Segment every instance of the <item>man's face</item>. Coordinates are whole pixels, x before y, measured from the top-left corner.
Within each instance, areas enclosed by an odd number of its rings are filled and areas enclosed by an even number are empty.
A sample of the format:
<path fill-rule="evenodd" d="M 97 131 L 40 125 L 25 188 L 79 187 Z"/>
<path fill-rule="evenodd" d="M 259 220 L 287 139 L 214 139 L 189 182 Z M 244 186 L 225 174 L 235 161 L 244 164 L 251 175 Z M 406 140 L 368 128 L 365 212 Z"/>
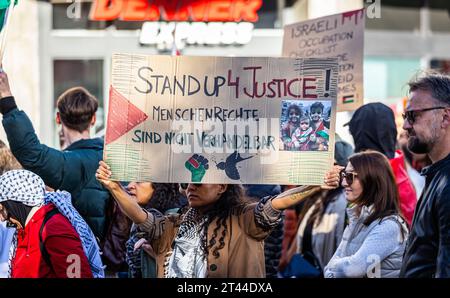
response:
<path fill-rule="evenodd" d="M 290 122 L 297 123 L 298 123 L 300 118 L 300 114 L 299 111 L 293 108 L 289 110 L 289 118 Z"/>
<path fill-rule="evenodd" d="M 311 120 L 315 122 L 317 122 L 321 120 L 322 112 L 323 111 L 319 108 L 313 108 L 315 109 L 311 109 Z"/>
<path fill-rule="evenodd" d="M 435 109 L 437 110 L 419 111 L 421 110 L 441 106 L 441 104 L 435 99 L 434 99 L 429 91 L 421 90 L 415 90 L 410 93 L 410 97 L 405 112 L 410 111 L 415 111 L 413 124 L 406 118 L 403 125 L 403 129 L 407 132 L 408 138 L 408 148 L 411 152 L 419 154 L 429 153 L 440 138 L 442 133 L 441 130 L 441 123 L 443 110 Z"/>

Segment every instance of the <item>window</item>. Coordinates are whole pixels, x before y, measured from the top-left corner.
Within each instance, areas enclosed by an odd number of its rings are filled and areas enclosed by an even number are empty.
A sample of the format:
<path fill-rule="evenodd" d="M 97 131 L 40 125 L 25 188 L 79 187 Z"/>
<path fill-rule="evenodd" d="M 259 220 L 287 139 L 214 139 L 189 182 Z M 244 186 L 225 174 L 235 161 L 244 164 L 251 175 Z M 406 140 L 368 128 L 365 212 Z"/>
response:
<path fill-rule="evenodd" d="M 430 68 L 437 71 L 447 74 L 450 74 L 450 60 L 432 59 L 430 62 Z"/>
<path fill-rule="evenodd" d="M 58 98 L 63 92 L 72 87 L 81 86 L 85 88 L 99 100 L 99 107 L 96 115 L 97 121 L 92 133 L 95 134 L 101 131 L 105 126 L 104 100 L 103 87 L 104 82 L 103 73 L 103 60 L 90 60 L 53 60 L 54 78 L 54 91 L 53 95 L 54 101 L 54 110 L 56 114 L 56 102 Z M 58 134 L 55 133 L 55 139 L 57 144 L 59 144 Z M 56 122 L 54 132 L 59 132 L 60 128 L 56 128 Z"/>
<path fill-rule="evenodd" d="M 415 30 L 419 30 L 420 26 L 420 13 L 419 9 L 415 8 L 403 7 L 399 7 L 381 6 L 381 18 L 366 18 L 366 29 L 374 30 L 411 31 Z"/>

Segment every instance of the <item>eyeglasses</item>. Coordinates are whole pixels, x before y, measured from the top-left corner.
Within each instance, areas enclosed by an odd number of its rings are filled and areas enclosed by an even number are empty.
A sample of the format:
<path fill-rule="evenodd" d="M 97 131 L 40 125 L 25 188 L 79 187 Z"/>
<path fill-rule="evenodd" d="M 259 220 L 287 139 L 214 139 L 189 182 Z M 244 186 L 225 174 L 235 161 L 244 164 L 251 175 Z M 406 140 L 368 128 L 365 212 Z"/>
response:
<path fill-rule="evenodd" d="M 402 116 L 404 120 L 409 122 L 411 125 L 415 122 L 417 115 L 418 112 L 422 112 L 439 109 L 445 109 L 449 107 L 430 107 L 432 108 L 427 108 L 423 109 L 406 111 L 402 114 Z"/>
<path fill-rule="evenodd" d="M 342 184 L 344 178 L 345 179 L 348 186 L 351 186 L 353 184 L 355 177 L 355 176 L 359 175 L 355 172 L 346 172 L 344 169 L 340 174 L 341 182 L 340 184 Z"/>

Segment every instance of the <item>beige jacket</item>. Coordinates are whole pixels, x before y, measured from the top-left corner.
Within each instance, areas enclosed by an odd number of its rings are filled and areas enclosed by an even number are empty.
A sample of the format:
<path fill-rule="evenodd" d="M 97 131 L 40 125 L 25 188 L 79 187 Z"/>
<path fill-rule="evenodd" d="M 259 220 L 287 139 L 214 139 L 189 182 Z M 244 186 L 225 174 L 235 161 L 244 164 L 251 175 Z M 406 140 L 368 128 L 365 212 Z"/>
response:
<path fill-rule="evenodd" d="M 247 205 L 244 209 L 229 216 L 227 222 L 227 230 L 225 240 L 225 246 L 219 252 L 220 256 L 217 258 L 210 253 L 207 257 L 207 278 L 265 278 L 264 240 L 275 226 L 279 223 L 281 215 L 280 211 L 273 209 L 270 200 L 263 200 L 260 202 Z M 164 277 L 164 265 L 167 256 L 172 250 L 172 244 L 177 234 L 180 225 L 183 219 L 183 215 L 178 214 L 174 215 L 164 216 L 153 209 L 152 212 L 147 212 L 147 221 L 139 225 L 140 230 L 148 233 L 155 255 L 157 266 L 157 277 Z M 212 239 L 213 231 L 216 226 L 216 220 L 208 228 L 208 239 Z M 222 235 L 223 227 L 222 226 L 216 235 Z M 212 247 L 209 251 L 214 251 Z"/>

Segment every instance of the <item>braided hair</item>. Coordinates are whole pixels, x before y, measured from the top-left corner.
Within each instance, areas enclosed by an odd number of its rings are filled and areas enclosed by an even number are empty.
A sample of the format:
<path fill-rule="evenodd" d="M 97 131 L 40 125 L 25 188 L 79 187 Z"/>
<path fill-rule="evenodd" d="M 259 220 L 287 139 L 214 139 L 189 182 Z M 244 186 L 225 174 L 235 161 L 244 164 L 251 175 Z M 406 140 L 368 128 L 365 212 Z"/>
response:
<path fill-rule="evenodd" d="M 217 259 L 220 255 L 218 251 L 225 247 L 225 238 L 228 230 L 227 223 L 227 218 L 232 214 L 238 214 L 245 207 L 247 203 L 244 199 L 244 195 L 243 188 L 239 185 L 227 185 L 227 189 L 220 197 L 205 215 L 208 218 L 203 223 L 201 228 L 203 232 L 202 235 L 202 248 L 205 254 L 208 255 L 210 250 L 215 246 L 212 252 L 213 256 Z M 207 240 L 207 234 L 208 226 L 215 220 L 217 220 L 217 224 L 213 231 L 211 239 Z M 224 227 L 220 236 L 218 234 L 221 227 Z M 217 241 L 219 245 L 216 245 Z"/>
<path fill-rule="evenodd" d="M 164 214 L 167 210 L 175 208 L 180 208 L 181 206 L 180 198 L 180 194 L 178 190 L 178 183 L 152 183 L 154 190 L 153 194 L 150 201 L 146 204 L 145 209 L 148 210 L 152 208 L 156 209 Z"/>

